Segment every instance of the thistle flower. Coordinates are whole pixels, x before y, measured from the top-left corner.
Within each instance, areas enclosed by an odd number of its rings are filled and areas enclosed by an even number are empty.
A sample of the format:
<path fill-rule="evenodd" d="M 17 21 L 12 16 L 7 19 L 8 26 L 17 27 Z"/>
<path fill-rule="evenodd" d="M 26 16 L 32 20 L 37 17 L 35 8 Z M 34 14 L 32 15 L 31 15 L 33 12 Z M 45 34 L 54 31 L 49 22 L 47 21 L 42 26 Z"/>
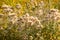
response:
<path fill-rule="evenodd" d="M 2 5 L 3 11 L 4 12 L 13 12 L 13 10 L 11 6 L 4 4 Z"/>
<path fill-rule="evenodd" d="M 4 28 L 0 26 L 0 30 L 3 30 Z"/>
<path fill-rule="evenodd" d="M 43 10 L 41 9 L 39 9 L 35 11 L 36 16 L 39 17 L 43 15 Z"/>
<path fill-rule="evenodd" d="M 12 12 L 13 10 L 9 8 L 5 9 L 4 8 L 3 12 Z"/>
<path fill-rule="evenodd" d="M 40 33 L 36 33 L 37 37 L 41 36 L 40 35 Z"/>
<path fill-rule="evenodd" d="M 21 8 L 21 5 L 20 4 L 16 4 L 16 8 L 19 9 Z"/>
<path fill-rule="evenodd" d="M 41 9 L 42 8 L 44 7 L 44 2 L 42 0 L 39 5 Z"/>
<path fill-rule="evenodd" d="M 30 37 L 30 40 L 33 40 L 33 37 L 32 36 L 28 36 Z"/>
<path fill-rule="evenodd" d="M 3 4 L 2 7 L 4 9 L 8 8 L 9 6 L 5 4 Z"/>
<path fill-rule="evenodd" d="M 44 6 L 44 2 L 42 1 L 40 2 L 42 6 Z"/>
<path fill-rule="evenodd" d="M 50 9 L 50 12 L 59 12 L 59 10 L 57 9 Z"/>
<path fill-rule="evenodd" d="M 43 10 L 40 10 L 38 11 L 40 16 L 41 15 L 43 14 Z"/>
<path fill-rule="evenodd" d="M 25 23 L 29 26 L 28 24 L 30 24 L 30 26 L 32 26 L 36 24 L 37 25 L 41 25 L 40 20 L 39 21 L 37 17 L 29 16 L 31 15 L 27 14 L 25 15 L 20 18 L 22 20 L 19 20 L 19 21 L 21 25 L 21 22 Z"/>
<path fill-rule="evenodd" d="M 29 14 L 27 12 L 25 16 L 28 17 L 29 17 Z"/>
<path fill-rule="evenodd" d="M 8 15 L 9 19 L 8 20 L 14 24 L 18 19 L 18 16 L 17 18 L 16 13 L 9 13 Z"/>
<path fill-rule="evenodd" d="M 16 13 L 13 13 L 9 12 L 8 16 L 13 17 L 11 16 L 16 16 Z"/>
<path fill-rule="evenodd" d="M 60 14 L 58 9 L 51 9 L 50 12 L 51 15 L 49 16 L 53 16 L 55 20 L 60 19 Z"/>

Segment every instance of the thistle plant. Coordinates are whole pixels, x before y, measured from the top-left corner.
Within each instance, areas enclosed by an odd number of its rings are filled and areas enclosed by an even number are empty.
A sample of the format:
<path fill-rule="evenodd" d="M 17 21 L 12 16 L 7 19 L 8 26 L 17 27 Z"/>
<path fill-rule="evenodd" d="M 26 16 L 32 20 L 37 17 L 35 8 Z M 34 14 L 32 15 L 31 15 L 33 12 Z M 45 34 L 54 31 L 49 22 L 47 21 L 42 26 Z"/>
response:
<path fill-rule="evenodd" d="M 12 4 L 13 6 L 9 5 L 10 3 L 5 4 L 5 3 L 1 5 L 0 9 L 1 7 L 0 11 L 1 9 L 0 13 L 1 11 L 0 16 L 0 40 L 60 40 L 60 11 L 59 10 L 55 8 L 51 8 L 53 4 L 52 0 L 50 3 L 50 0 L 46 0 L 46 3 L 45 0 L 41 1 L 42 0 L 28 0 L 30 1 L 26 0 L 21 0 L 17 3 L 14 2 L 17 0 L 15 0 L 11 0 L 11 3 L 13 1 L 13 4 Z M 13 5 L 14 3 L 16 4 L 14 5 Z M 22 14 L 23 12 L 23 16 Z"/>

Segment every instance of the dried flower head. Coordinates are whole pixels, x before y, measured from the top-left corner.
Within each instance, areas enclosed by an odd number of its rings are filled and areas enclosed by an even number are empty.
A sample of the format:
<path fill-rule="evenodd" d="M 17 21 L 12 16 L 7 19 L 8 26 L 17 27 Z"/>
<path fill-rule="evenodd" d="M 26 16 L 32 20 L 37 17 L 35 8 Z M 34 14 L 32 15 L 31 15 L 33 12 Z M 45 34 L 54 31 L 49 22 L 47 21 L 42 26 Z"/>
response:
<path fill-rule="evenodd" d="M 33 40 L 33 36 L 29 36 L 30 38 L 30 40 Z"/>
<path fill-rule="evenodd" d="M 50 9 L 50 12 L 59 12 L 59 10 L 57 9 Z"/>
<path fill-rule="evenodd" d="M 40 9 L 40 11 L 39 9 L 37 15 L 39 16 L 43 15 L 43 10 Z"/>
<path fill-rule="evenodd" d="M 3 12 L 12 12 L 13 10 L 9 8 L 5 9 L 4 8 Z"/>
<path fill-rule="evenodd" d="M 39 5 L 41 9 L 42 8 L 44 7 L 44 1 L 41 1 Z"/>
<path fill-rule="evenodd" d="M 3 12 L 13 12 L 12 6 L 11 6 L 4 4 L 2 6 Z"/>
<path fill-rule="evenodd" d="M 0 26 L 0 30 L 3 30 L 4 28 Z"/>
<path fill-rule="evenodd" d="M 36 25 L 36 27 L 42 27 L 41 26 L 43 24 L 41 24 L 39 19 L 37 17 L 31 16 L 28 14 L 23 15 L 25 16 L 20 17 L 19 22 L 18 20 L 18 24 L 22 24 L 21 23 L 23 24 L 27 24 L 25 25 L 31 26 Z M 22 22 L 23 22 L 24 23 L 22 23 Z M 38 25 L 39 25 L 39 26 L 38 26 Z"/>
<path fill-rule="evenodd" d="M 21 4 L 16 4 L 16 8 L 19 9 L 21 8 Z"/>
<path fill-rule="evenodd" d="M 53 16 L 55 20 L 60 19 L 60 14 L 58 9 L 51 9 L 50 12 L 50 16 Z"/>
<path fill-rule="evenodd" d="M 4 9 L 8 8 L 9 6 L 5 4 L 3 4 L 2 7 Z"/>
<path fill-rule="evenodd" d="M 16 13 L 11 13 L 9 14 L 8 15 L 9 19 L 8 20 L 14 24 L 18 19 L 18 16 L 17 18 Z"/>

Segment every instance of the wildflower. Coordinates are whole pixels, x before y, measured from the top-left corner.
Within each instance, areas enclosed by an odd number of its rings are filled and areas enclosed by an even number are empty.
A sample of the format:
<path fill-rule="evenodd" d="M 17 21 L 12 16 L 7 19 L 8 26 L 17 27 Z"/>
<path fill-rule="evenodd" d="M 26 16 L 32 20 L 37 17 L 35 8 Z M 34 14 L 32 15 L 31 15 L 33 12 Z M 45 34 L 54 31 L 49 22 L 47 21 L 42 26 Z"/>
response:
<path fill-rule="evenodd" d="M 60 14 L 58 9 L 51 9 L 50 11 L 51 15 L 49 16 L 53 16 L 55 20 L 60 19 Z"/>
<path fill-rule="evenodd" d="M 44 7 L 44 2 L 42 0 L 39 5 L 41 9 L 42 8 Z"/>
<path fill-rule="evenodd" d="M 20 4 L 16 4 L 16 8 L 19 9 L 21 8 L 21 5 Z"/>
<path fill-rule="evenodd" d="M 50 9 L 50 12 L 59 12 L 59 10 L 57 9 Z"/>
<path fill-rule="evenodd" d="M 4 4 L 2 5 L 3 11 L 4 12 L 13 12 L 13 10 L 11 6 Z"/>
<path fill-rule="evenodd" d="M 0 27 L 0 29 L 5 29 L 2 27 Z"/>
<path fill-rule="evenodd" d="M 29 17 L 29 14 L 27 12 L 25 16 L 28 17 Z"/>
<path fill-rule="evenodd" d="M 13 10 L 9 8 L 5 9 L 4 8 L 3 12 L 12 12 Z"/>
<path fill-rule="evenodd" d="M 27 40 L 28 38 L 28 36 L 25 32 L 22 36 L 23 40 Z"/>
<path fill-rule="evenodd" d="M 12 16 L 16 16 L 16 13 L 10 13 L 7 15 L 11 17 Z"/>
<path fill-rule="evenodd" d="M 32 36 L 28 36 L 30 37 L 30 40 L 33 40 L 33 37 Z"/>
<path fill-rule="evenodd" d="M 40 36 L 40 34 L 38 33 L 35 35 Z"/>
<path fill-rule="evenodd" d="M 3 4 L 2 7 L 4 9 L 8 8 L 9 6 L 5 4 Z"/>
<path fill-rule="evenodd" d="M 43 1 L 40 2 L 42 7 L 43 5 L 44 7 L 44 2 Z"/>
<path fill-rule="evenodd" d="M 23 24 L 25 25 L 26 23 L 27 26 L 31 26 L 36 25 L 36 29 L 37 28 L 42 27 L 40 21 L 37 17 L 31 16 L 27 13 L 26 15 L 20 17 L 20 19 L 18 19 L 18 24 L 24 25 Z M 24 23 L 22 23 L 22 22 L 23 22 Z M 39 26 L 40 27 L 38 27 L 38 26 Z"/>
<path fill-rule="evenodd" d="M 42 15 L 43 14 L 43 10 L 39 10 L 39 15 Z"/>
<path fill-rule="evenodd" d="M 38 17 L 43 15 L 43 10 L 41 9 L 37 10 L 39 11 L 35 11 L 36 16 Z"/>
<path fill-rule="evenodd" d="M 13 24 L 18 20 L 18 16 L 17 18 L 16 13 L 9 13 L 8 15 L 9 19 L 8 20 L 12 22 Z"/>
<path fill-rule="evenodd" d="M 28 23 L 32 24 L 31 25 L 31 26 L 35 23 L 30 20 L 28 20 Z"/>

